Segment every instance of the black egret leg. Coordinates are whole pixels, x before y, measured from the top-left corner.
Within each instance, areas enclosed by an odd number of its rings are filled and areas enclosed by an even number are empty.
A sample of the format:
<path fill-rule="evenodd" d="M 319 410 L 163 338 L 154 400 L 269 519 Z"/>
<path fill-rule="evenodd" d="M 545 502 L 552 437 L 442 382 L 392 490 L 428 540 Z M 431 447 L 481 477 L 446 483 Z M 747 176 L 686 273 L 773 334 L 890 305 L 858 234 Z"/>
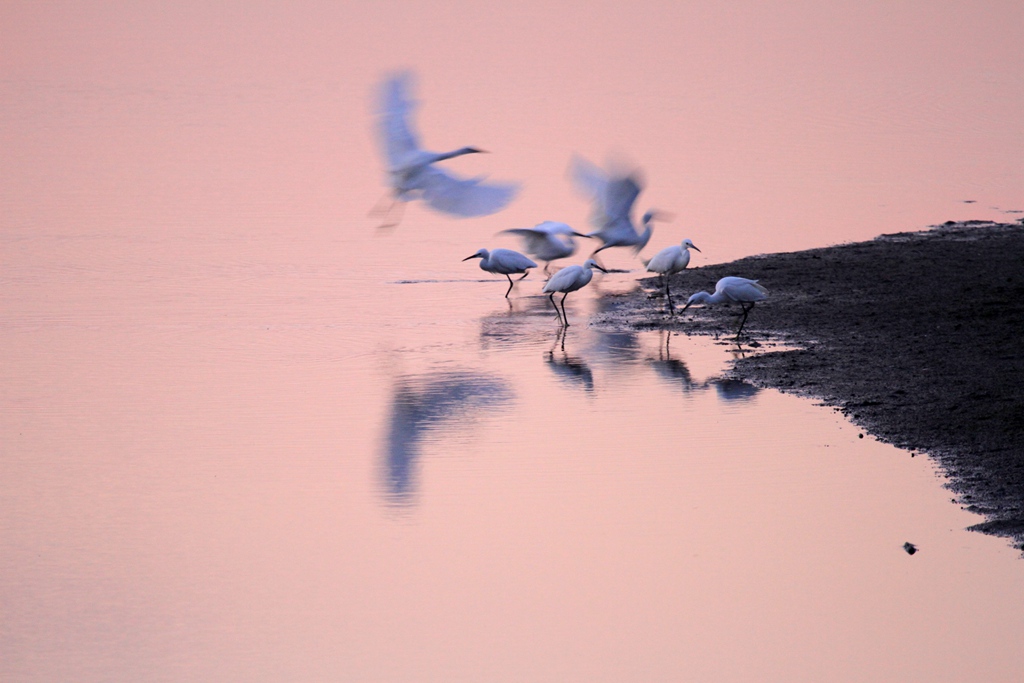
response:
<path fill-rule="evenodd" d="M 561 324 L 563 322 L 557 305 L 554 299 L 554 293 L 550 293 L 549 298 L 556 312 L 556 316 Z"/>
<path fill-rule="evenodd" d="M 743 313 L 740 325 L 737 331 L 736 338 L 738 339 L 741 333 L 746 321 L 748 314 L 755 304 L 751 303 L 748 308 L 748 306 L 741 303 L 741 308 L 743 309 Z"/>
<path fill-rule="evenodd" d="M 563 294 L 561 302 L 563 321 L 565 327 L 569 326 L 567 315 L 565 309 L 565 299 L 567 298 L 568 292 Z"/>
<path fill-rule="evenodd" d="M 674 315 L 674 307 L 671 298 L 669 283 L 669 276 L 667 273 L 662 277 L 664 277 L 665 287 L 665 291 L 667 303 L 670 315 Z"/>
<path fill-rule="evenodd" d="M 529 270 L 525 270 L 522 276 L 523 277 L 518 278 L 518 280 L 522 280 L 526 278 L 528 276 L 529 272 Z"/>
<path fill-rule="evenodd" d="M 509 283 L 509 287 L 507 291 L 506 290 L 505 298 L 509 298 L 509 294 L 513 288 L 513 284 L 514 284 L 509 274 L 505 274 L 508 279 Z"/>

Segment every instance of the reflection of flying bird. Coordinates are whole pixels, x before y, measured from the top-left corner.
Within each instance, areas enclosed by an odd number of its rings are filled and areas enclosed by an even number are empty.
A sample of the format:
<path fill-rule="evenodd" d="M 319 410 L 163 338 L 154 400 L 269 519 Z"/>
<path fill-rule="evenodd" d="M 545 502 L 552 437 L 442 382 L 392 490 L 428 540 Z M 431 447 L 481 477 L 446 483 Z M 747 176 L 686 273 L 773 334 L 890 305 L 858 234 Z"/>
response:
<path fill-rule="evenodd" d="M 749 313 L 757 301 L 768 299 L 768 290 L 759 284 L 758 281 L 740 277 L 729 276 L 721 279 L 717 282 L 714 294 L 702 291 L 690 296 L 683 311 L 696 303 L 714 304 L 734 302 L 739 303 L 743 311 L 742 318 L 736 337 L 738 339 Z"/>
<path fill-rule="evenodd" d="M 415 487 L 415 465 L 426 433 L 441 427 L 448 421 L 466 422 L 475 410 L 497 407 L 511 400 L 513 393 L 507 382 L 499 378 L 481 376 L 467 372 L 438 372 L 429 374 L 403 376 L 397 381 L 393 391 L 384 458 L 384 474 L 387 496 L 395 503 L 409 503 Z"/>
<path fill-rule="evenodd" d="M 647 244 L 653 232 L 653 220 L 666 219 L 666 215 L 653 210 L 646 212 L 642 218 L 643 232 L 638 231 L 631 216 L 633 206 L 642 189 L 643 181 L 638 171 L 607 171 L 577 156 L 572 159 L 570 166 L 570 175 L 578 190 L 590 199 L 593 207 L 591 221 L 598 229 L 586 236 L 601 239 L 603 244 L 592 253 L 591 257 L 609 247 L 632 247 L 635 254 L 639 253 Z"/>
<path fill-rule="evenodd" d="M 393 196 L 386 207 L 382 207 L 384 199 L 370 213 L 383 216 L 384 222 L 380 227 L 393 227 L 401 219 L 389 220 L 394 205 L 404 206 L 405 202 L 421 197 L 433 209 L 458 217 L 482 216 L 497 212 L 510 202 L 519 186 L 509 183 L 485 183 L 482 178 L 461 179 L 436 167 L 436 162 L 467 154 L 483 152 L 475 147 L 464 147 L 448 152 L 437 153 L 422 149 L 410 121 L 415 104 L 411 98 L 412 76 L 408 71 L 390 76 L 380 87 L 378 106 L 378 130 Z"/>
<path fill-rule="evenodd" d="M 525 256 L 513 250 L 499 248 L 492 251 L 481 249 L 462 260 L 466 261 L 475 258 L 480 258 L 480 268 L 488 273 L 505 274 L 509 281 L 509 287 L 505 295 L 507 299 L 514 283 L 509 275 L 522 273 L 523 277 L 518 279 L 525 278 L 530 268 L 536 268 L 537 264 Z"/>
<path fill-rule="evenodd" d="M 545 262 L 545 273 L 549 272 L 550 262 L 571 256 L 576 250 L 576 243 L 573 237 L 586 237 L 575 231 L 572 227 L 565 223 L 553 221 L 544 221 L 531 228 L 519 228 L 503 230 L 502 233 L 513 234 L 523 239 L 525 251 L 532 256 Z"/>
<path fill-rule="evenodd" d="M 684 239 L 680 245 L 674 245 L 661 250 L 646 264 L 648 272 L 660 273 L 664 281 L 665 293 L 670 315 L 674 310 L 669 287 L 670 276 L 675 273 L 683 271 L 687 266 L 690 260 L 689 248 L 699 251 L 701 250 L 695 246 L 690 239 Z"/>
<path fill-rule="evenodd" d="M 578 265 L 569 266 L 560 270 L 551 277 L 544 286 L 542 291 L 549 294 L 549 298 L 558 315 L 559 311 L 554 299 L 554 294 L 561 291 L 563 295 L 561 302 L 562 309 L 559 319 L 565 327 L 569 326 L 564 306 L 565 299 L 570 292 L 576 291 L 589 283 L 593 276 L 592 268 L 597 268 L 603 272 L 608 272 L 592 259 L 588 259 L 582 266 Z"/>

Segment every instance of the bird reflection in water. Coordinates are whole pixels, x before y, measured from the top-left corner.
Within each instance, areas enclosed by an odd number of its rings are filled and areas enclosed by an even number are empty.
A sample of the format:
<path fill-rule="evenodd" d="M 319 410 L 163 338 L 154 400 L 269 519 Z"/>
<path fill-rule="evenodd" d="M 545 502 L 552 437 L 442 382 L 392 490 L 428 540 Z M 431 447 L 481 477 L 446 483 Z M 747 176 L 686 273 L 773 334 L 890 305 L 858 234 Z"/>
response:
<path fill-rule="evenodd" d="M 583 388 L 587 393 L 594 392 L 594 382 L 593 373 L 590 367 L 582 358 L 575 356 L 570 356 L 565 349 L 565 339 L 568 333 L 566 328 L 561 328 L 557 333 L 555 342 L 550 350 L 545 355 L 545 361 L 554 374 L 565 383 Z"/>
<path fill-rule="evenodd" d="M 441 431 L 446 423 L 457 419 L 462 424 L 476 412 L 483 409 L 499 407 L 509 402 L 514 395 L 509 383 L 500 378 L 487 377 L 465 371 L 428 373 L 398 377 L 394 386 L 383 459 L 384 490 L 389 502 L 394 505 L 410 505 L 415 492 L 417 462 L 425 439 L 429 433 Z"/>
<path fill-rule="evenodd" d="M 721 379 L 713 382 L 719 398 L 726 401 L 745 401 L 750 399 L 756 395 L 760 390 L 760 388 L 743 380 L 733 379 Z"/>
<path fill-rule="evenodd" d="M 701 387 L 694 384 L 689 368 L 683 361 L 672 357 L 670 349 L 671 331 L 663 329 L 660 334 L 658 358 L 646 358 L 648 363 L 663 380 L 674 385 L 678 384 L 684 393 Z"/>

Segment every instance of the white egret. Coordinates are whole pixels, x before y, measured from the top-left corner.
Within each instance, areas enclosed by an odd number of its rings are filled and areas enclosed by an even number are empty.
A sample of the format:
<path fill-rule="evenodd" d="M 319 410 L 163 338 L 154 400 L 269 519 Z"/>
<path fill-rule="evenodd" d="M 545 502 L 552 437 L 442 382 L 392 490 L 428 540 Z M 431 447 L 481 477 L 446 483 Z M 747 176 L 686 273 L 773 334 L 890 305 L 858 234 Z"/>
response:
<path fill-rule="evenodd" d="M 674 245 L 661 250 L 646 263 L 647 271 L 661 274 L 664 281 L 666 298 L 670 315 L 674 312 L 669 286 L 670 275 L 683 271 L 687 266 L 690 260 L 689 248 L 699 252 L 701 250 L 695 246 L 690 239 L 684 239 L 680 245 Z"/>
<path fill-rule="evenodd" d="M 556 315 L 559 315 L 559 310 L 554 300 L 554 293 L 563 292 L 563 297 L 561 301 L 562 310 L 559 319 L 565 327 L 569 326 L 564 306 L 564 302 L 568 294 L 580 289 L 589 283 L 593 276 L 592 268 L 596 268 L 604 272 L 608 272 L 593 259 L 587 259 L 583 265 L 574 265 L 561 269 L 551 277 L 543 287 L 542 292 L 549 294 L 549 298 L 556 311 Z"/>
<path fill-rule="evenodd" d="M 482 178 L 462 179 L 442 170 L 435 165 L 439 161 L 484 151 L 474 147 L 464 147 L 448 152 L 432 152 L 422 149 L 410 121 L 416 103 L 411 99 L 412 75 L 407 71 L 388 77 L 380 86 L 378 106 L 378 131 L 392 191 L 391 202 L 384 211 L 380 209 L 381 201 L 370 214 L 384 214 L 384 222 L 380 227 L 394 227 L 400 219 L 388 222 L 394 205 L 404 206 L 405 202 L 421 197 L 433 209 L 458 217 L 482 216 L 497 212 L 510 202 L 518 190 L 518 185 L 511 183 L 484 183 Z"/>
<path fill-rule="evenodd" d="M 528 269 L 537 267 L 536 263 L 522 254 L 513 250 L 500 248 L 492 251 L 481 249 L 462 260 L 466 261 L 475 258 L 480 258 L 480 268 L 487 272 L 506 275 L 510 283 L 505 295 L 507 299 L 514 283 L 509 275 L 522 273 L 524 279 L 528 273 Z"/>
<path fill-rule="evenodd" d="M 523 239 L 525 252 L 536 258 L 545 262 L 545 273 L 549 273 L 549 266 L 552 261 L 568 257 L 575 252 L 577 247 L 574 237 L 587 237 L 577 232 L 566 223 L 553 221 L 544 221 L 531 228 L 518 228 L 504 230 L 500 232 L 516 235 Z"/>
<path fill-rule="evenodd" d="M 643 232 L 636 229 L 631 215 L 633 206 L 642 189 L 643 181 L 638 171 L 629 172 L 616 170 L 606 171 L 576 155 L 570 163 L 570 175 L 579 191 L 590 199 L 593 205 L 591 221 L 598 229 L 586 236 L 601 239 L 603 244 L 591 254 L 591 259 L 605 249 L 612 247 L 632 247 L 636 255 L 647 245 L 653 232 L 653 221 L 667 219 L 668 215 L 651 209 L 642 218 Z"/>
<path fill-rule="evenodd" d="M 716 304 L 734 302 L 739 303 L 743 311 L 742 319 L 736 337 L 738 339 L 749 313 L 757 301 L 768 299 L 768 290 L 756 280 L 732 276 L 728 276 L 717 281 L 714 295 L 704 291 L 691 295 L 683 309 L 683 311 L 696 303 Z"/>

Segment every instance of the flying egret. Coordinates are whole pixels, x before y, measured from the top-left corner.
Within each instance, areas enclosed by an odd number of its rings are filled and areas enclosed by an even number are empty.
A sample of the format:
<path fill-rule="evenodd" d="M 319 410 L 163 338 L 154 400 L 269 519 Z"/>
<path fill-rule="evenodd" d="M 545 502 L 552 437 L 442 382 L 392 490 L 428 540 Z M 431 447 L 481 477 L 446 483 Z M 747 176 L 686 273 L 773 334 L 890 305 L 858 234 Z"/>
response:
<path fill-rule="evenodd" d="M 642 219 L 643 232 L 636 229 L 631 215 L 633 206 L 643 187 L 643 179 L 638 171 L 629 172 L 618 170 L 607 171 L 575 155 L 570 164 L 570 175 L 580 192 L 589 198 L 593 205 L 591 221 L 598 229 L 586 236 L 599 238 L 604 243 L 591 254 L 591 259 L 605 249 L 613 247 L 632 247 L 636 255 L 647 245 L 653 232 L 653 220 L 666 220 L 669 215 L 653 210 L 646 211 Z"/>
<path fill-rule="evenodd" d="M 701 250 L 695 246 L 690 239 L 684 239 L 680 245 L 674 245 L 661 250 L 647 262 L 647 271 L 661 274 L 664 281 L 666 297 L 670 316 L 674 311 L 669 286 L 670 275 L 683 271 L 687 266 L 690 260 L 689 248 L 699 251 Z"/>
<path fill-rule="evenodd" d="M 563 292 L 561 303 L 562 309 L 559 319 L 565 327 L 570 326 L 565 312 L 564 303 L 568 293 L 581 289 L 590 282 L 593 276 L 592 268 L 596 268 L 604 272 L 608 272 L 593 259 L 587 259 L 583 265 L 574 265 L 561 269 L 551 277 L 543 287 L 542 292 L 547 293 L 556 311 L 556 315 L 559 315 L 558 307 L 554 302 L 554 293 Z"/>
<path fill-rule="evenodd" d="M 384 214 L 383 228 L 396 226 L 402 217 L 389 222 L 393 207 L 420 197 L 433 209 L 458 217 L 484 216 L 497 212 L 510 202 L 518 190 L 518 185 L 511 183 L 484 183 L 482 178 L 463 179 L 442 170 L 435 165 L 439 161 L 484 151 L 474 147 L 464 147 L 448 152 L 433 152 L 422 149 L 410 121 L 416 103 L 411 99 L 412 73 L 401 72 L 386 79 L 380 86 L 378 105 L 378 131 L 392 191 L 391 201 L 385 210 L 381 210 L 382 199 L 370 214 Z"/>
<path fill-rule="evenodd" d="M 522 273 L 524 279 L 528 273 L 528 269 L 537 267 L 536 263 L 522 254 L 513 250 L 500 248 L 492 251 L 481 249 L 462 260 L 466 261 L 475 258 L 481 258 L 479 266 L 482 270 L 492 273 L 505 274 L 510 283 L 505 295 L 506 299 L 514 284 L 510 276 L 512 274 Z"/>
<path fill-rule="evenodd" d="M 587 237 L 577 232 L 566 223 L 553 221 L 544 221 L 531 228 L 519 228 L 503 230 L 499 232 L 520 236 L 523 240 L 525 251 L 532 256 L 545 262 L 544 272 L 548 274 L 550 262 L 571 256 L 576 250 L 576 243 L 574 237 Z"/>
<path fill-rule="evenodd" d="M 743 311 L 742 319 L 736 337 L 738 339 L 749 313 L 757 301 L 768 299 L 768 290 L 756 281 L 741 277 L 729 276 L 721 279 L 717 282 L 714 295 L 704 291 L 698 292 L 690 296 L 683 311 L 696 303 L 715 304 L 733 302 L 739 303 Z"/>

